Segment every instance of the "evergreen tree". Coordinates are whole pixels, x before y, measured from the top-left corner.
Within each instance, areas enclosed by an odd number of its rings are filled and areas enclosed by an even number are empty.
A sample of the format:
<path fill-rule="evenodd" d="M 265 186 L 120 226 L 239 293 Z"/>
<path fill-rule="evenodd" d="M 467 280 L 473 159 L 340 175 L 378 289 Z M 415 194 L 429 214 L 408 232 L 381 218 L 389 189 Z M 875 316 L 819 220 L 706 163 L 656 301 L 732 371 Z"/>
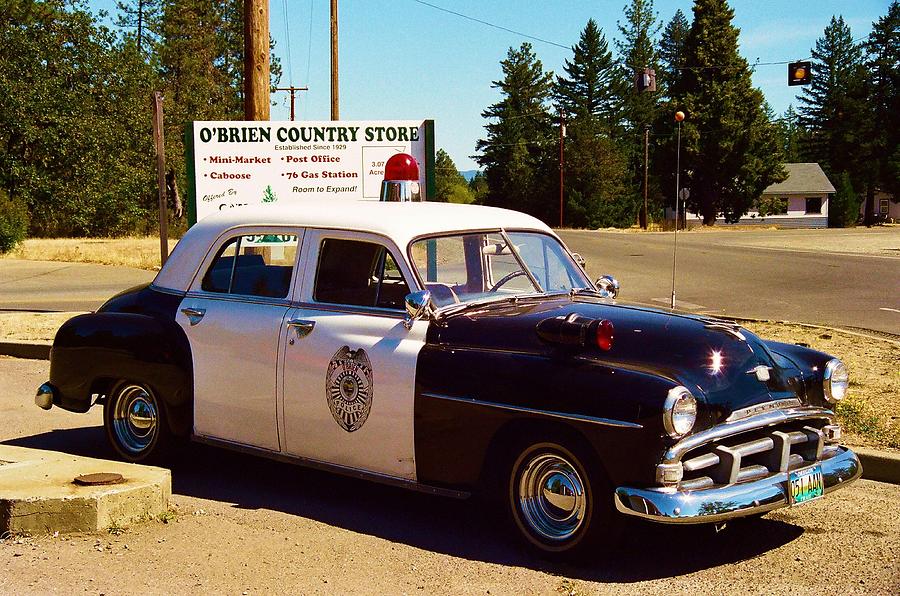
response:
<path fill-rule="evenodd" d="M 842 171 L 836 178 L 838 182 L 836 192 L 829 202 L 828 217 L 828 223 L 829 227 L 851 227 L 855 226 L 858 218 L 860 203 L 859 197 L 854 189 L 850 175 L 846 171 Z"/>
<path fill-rule="evenodd" d="M 887 14 L 874 23 L 865 48 L 869 51 L 868 68 L 872 80 L 871 98 L 874 121 L 878 123 L 873 136 L 873 158 L 876 165 L 876 182 L 881 190 L 891 193 L 895 201 L 900 201 L 900 3 L 895 0 L 889 6 Z M 866 214 L 869 223 L 874 215 L 874 196 L 871 205 L 867 194 Z"/>
<path fill-rule="evenodd" d="M 479 204 L 484 204 L 485 197 L 487 197 L 489 190 L 486 177 L 483 172 L 479 170 L 472 179 L 467 183 L 474 203 Z"/>
<path fill-rule="evenodd" d="M 659 102 L 659 92 L 637 92 L 633 83 L 635 76 L 643 72 L 644 68 L 650 68 L 657 72 L 660 70 L 658 51 L 655 42 L 661 26 L 654 11 L 653 0 L 632 0 L 630 5 L 625 7 L 624 13 L 626 18 L 625 24 L 619 23 L 618 28 L 623 40 L 616 42 L 617 49 L 625 64 L 621 71 L 623 111 L 624 119 L 624 133 L 619 143 L 627 157 L 629 170 L 629 186 L 635 193 L 639 193 L 644 183 L 645 153 L 644 148 L 645 141 L 644 128 L 649 126 L 657 117 Z M 640 221 L 646 221 L 645 215 Z"/>
<path fill-rule="evenodd" d="M 480 154 L 474 158 L 484 169 L 489 189 L 484 204 L 515 209 L 529 213 L 550 222 L 556 210 L 548 197 L 548 181 L 552 170 L 558 166 L 558 161 L 545 159 L 555 140 L 546 103 L 550 97 L 552 74 L 544 72 L 542 63 L 536 56 L 529 43 L 523 43 L 518 49 L 509 48 L 507 58 L 500 62 L 503 78 L 491 84 L 501 92 L 501 100 L 482 111 L 482 117 L 490 120 L 485 126 L 486 138 L 478 141 L 476 147 Z"/>
<path fill-rule="evenodd" d="M 116 6 L 118 13 L 116 20 L 116 26 L 127 29 L 134 29 L 134 35 L 138 52 L 144 53 L 158 41 L 159 36 L 161 0 L 117 0 Z"/>
<path fill-rule="evenodd" d="M 690 24 L 682 11 L 678 9 L 663 31 L 660 43 L 659 56 L 661 68 L 657 73 L 657 84 L 668 97 L 672 97 L 671 92 L 679 87 L 681 76 L 681 68 L 684 64 L 683 60 L 684 44 L 690 29 Z"/>
<path fill-rule="evenodd" d="M 753 86 L 747 61 L 738 54 L 738 30 L 732 24 L 734 13 L 725 0 L 695 0 L 693 11 L 695 16 L 684 47 L 684 62 L 691 67 L 682 73 L 683 104 L 687 117 L 682 129 L 682 185 L 691 188 L 687 208 L 701 214 L 705 225 L 713 225 L 719 213 L 729 222 L 737 221 L 771 183 L 783 180 L 785 176 L 775 128 L 765 112 L 763 94 Z"/>
<path fill-rule="evenodd" d="M 806 132 L 802 150 L 806 160 L 818 162 L 833 181 L 841 171 L 848 171 L 856 189 L 868 188 L 871 176 L 869 164 L 874 123 L 870 112 L 872 105 L 867 99 L 868 93 L 862 46 L 854 43 L 851 31 L 842 17 L 833 17 L 813 50 L 812 83 L 804 88 L 798 97 L 800 121 Z"/>
<path fill-rule="evenodd" d="M 785 163 L 796 163 L 801 161 L 801 143 L 803 143 L 803 136 L 804 132 L 799 122 L 799 117 L 792 104 L 789 106 L 780 119 L 774 121 L 777 129 L 778 143 L 784 159 Z"/>
<path fill-rule="evenodd" d="M 588 117 L 598 122 L 603 122 L 610 133 L 617 126 L 620 113 L 619 98 L 621 89 L 617 87 L 619 74 L 604 34 L 593 19 L 589 20 L 580 35 L 579 43 L 572 47 L 573 59 L 565 61 L 564 69 L 566 77 L 557 76 L 553 89 L 554 99 L 559 113 L 565 114 L 567 119 L 573 120 Z"/>
<path fill-rule="evenodd" d="M 436 201 L 459 203 L 472 203 L 474 199 L 466 180 L 459 172 L 451 157 L 444 149 L 438 149 L 436 156 L 435 165 Z"/>

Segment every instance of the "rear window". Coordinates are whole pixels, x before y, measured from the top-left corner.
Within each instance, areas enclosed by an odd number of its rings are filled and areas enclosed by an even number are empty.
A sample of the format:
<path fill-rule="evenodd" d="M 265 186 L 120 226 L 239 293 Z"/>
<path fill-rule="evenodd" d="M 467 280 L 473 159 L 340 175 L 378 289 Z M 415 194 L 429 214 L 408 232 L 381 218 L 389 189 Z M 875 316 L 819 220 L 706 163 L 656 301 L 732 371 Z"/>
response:
<path fill-rule="evenodd" d="M 222 247 L 204 277 L 201 286 L 204 291 L 217 293 L 274 298 L 286 298 L 289 292 L 298 246 L 298 237 L 294 235 L 243 235 L 231 239 Z"/>

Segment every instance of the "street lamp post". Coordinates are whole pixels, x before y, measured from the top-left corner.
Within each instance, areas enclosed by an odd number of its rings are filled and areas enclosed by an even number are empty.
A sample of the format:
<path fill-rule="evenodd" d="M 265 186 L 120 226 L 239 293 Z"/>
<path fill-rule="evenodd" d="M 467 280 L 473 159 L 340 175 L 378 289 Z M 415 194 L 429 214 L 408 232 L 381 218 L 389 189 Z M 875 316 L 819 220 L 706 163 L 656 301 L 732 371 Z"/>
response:
<path fill-rule="evenodd" d="M 679 225 L 679 208 L 680 186 L 680 148 L 681 124 L 685 117 L 684 112 L 678 110 L 675 114 L 675 119 L 677 123 L 676 175 L 675 216 L 673 259 L 673 272 L 672 283 L 671 308 L 674 309 L 676 304 L 675 291 L 677 256 L 677 232 Z"/>

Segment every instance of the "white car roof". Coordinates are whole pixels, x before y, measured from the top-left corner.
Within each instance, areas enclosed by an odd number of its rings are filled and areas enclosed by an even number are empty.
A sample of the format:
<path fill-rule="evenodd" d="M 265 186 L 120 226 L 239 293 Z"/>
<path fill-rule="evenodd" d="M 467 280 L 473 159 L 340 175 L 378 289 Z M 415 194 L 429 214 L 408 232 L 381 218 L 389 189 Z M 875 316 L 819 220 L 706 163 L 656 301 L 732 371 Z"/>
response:
<path fill-rule="evenodd" d="M 410 240 L 420 236 L 468 230 L 501 229 L 519 229 L 540 231 L 554 235 L 550 228 L 538 219 L 520 212 L 490 207 L 431 202 L 390 202 L 311 199 L 290 205 L 260 205 L 235 208 L 204 218 L 191 227 L 181 240 L 153 282 L 157 287 L 186 291 L 211 245 L 225 232 L 236 227 L 259 226 L 322 228 L 370 232 L 389 237 L 404 252 Z"/>

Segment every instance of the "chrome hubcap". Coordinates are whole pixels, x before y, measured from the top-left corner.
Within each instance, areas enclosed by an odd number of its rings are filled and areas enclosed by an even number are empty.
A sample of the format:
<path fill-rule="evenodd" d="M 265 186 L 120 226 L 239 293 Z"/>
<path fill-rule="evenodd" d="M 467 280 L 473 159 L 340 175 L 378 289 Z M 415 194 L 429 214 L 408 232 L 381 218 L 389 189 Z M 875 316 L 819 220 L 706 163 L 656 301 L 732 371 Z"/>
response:
<path fill-rule="evenodd" d="M 544 453 L 532 457 L 524 467 L 518 483 L 518 494 L 519 508 L 527 525 L 542 538 L 552 541 L 563 541 L 571 538 L 580 528 L 584 521 L 587 504 L 583 481 L 573 465 L 560 455 Z"/>
<path fill-rule="evenodd" d="M 120 446 L 127 451 L 134 454 L 139 454 L 151 445 L 156 435 L 159 417 L 157 404 L 154 396 L 146 389 L 138 385 L 128 385 L 120 391 L 113 407 L 112 424 L 114 433 Z"/>

